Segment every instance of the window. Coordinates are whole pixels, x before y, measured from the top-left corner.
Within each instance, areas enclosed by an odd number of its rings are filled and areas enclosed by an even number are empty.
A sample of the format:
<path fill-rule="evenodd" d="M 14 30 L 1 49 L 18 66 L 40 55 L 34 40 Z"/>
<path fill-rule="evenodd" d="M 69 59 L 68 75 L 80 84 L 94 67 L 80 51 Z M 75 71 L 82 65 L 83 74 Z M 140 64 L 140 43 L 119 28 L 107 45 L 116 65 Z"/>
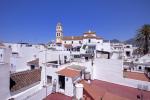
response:
<path fill-rule="evenodd" d="M 72 43 L 73 45 L 73 40 Z"/>
<path fill-rule="evenodd" d="M 67 56 L 64 56 L 64 59 L 67 59 Z"/>
<path fill-rule="evenodd" d="M 130 48 L 130 46 L 126 46 L 126 48 Z"/>
<path fill-rule="evenodd" d="M 31 70 L 35 69 L 35 65 L 31 65 L 30 68 L 31 66 Z"/>
<path fill-rule="evenodd" d="M 1 59 L 3 55 L 1 53 L 0 55 Z"/>
<path fill-rule="evenodd" d="M 139 70 L 143 69 L 141 68 L 143 67 L 139 66 Z"/>
<path fill-rule="evenodd" d="M 47 76 L 47 84 L 51 84 L 52 82 L 52 76 Z"/>
<path fill-rule="evenodd" d="M 79 41 L 79 44 L 81 44 L 81 41 Z"/>
<path fill-rule="evenodd" d="M 66 78 L 66 81 L 68 81 L 68 78 Z"/>
<path fill-rule="evenodd" d="M 60 36 L 60 33 L 57 33 L 57 36 Z"/>
<path fill-rule="evenodd" d="M 130 57 L 130 52 L 128 50 L 126 53 L 127 58 L 128 57 Z"/>
<path fill-rule="evenodd" d="M 11 45 L 7 46 L 10 48 L 11 48 Z"/>
<path fill-rule="evenodd" d="M 90 44 L 91 40 L 91 39 L 89 39 L 88 41 Z"/>
<path fill-rule="evenodd" d="M 66 43 L 66 42 L 67 41 L 63 42 Z"/>

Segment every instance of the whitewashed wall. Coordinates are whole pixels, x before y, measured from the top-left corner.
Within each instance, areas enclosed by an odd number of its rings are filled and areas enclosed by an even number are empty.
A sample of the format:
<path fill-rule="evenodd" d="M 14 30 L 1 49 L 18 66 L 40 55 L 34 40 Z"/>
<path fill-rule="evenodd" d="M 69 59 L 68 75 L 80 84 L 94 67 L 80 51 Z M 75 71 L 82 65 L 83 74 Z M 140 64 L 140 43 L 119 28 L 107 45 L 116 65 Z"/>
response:
<path fill-rule="evenodd" d="M 81 44 L 78 42 L 81 41 L 82 44 L 83 41 L 82 40 L 63 40 L 63 44 Z M 71 42 L 73 41 L 73 43 Z M 66 42 L 67 43 L 65 43 L 65 42 Z"/>
<path fill-rule="evenodd" d="M 61 61 L 63 64 L 64 62 L 64 56 L 67 56 L 67 61 L 70 61 L 70 52 L 68 51 L 57 51 L 47 50 L 43 50 L 45 51 L 41 51 L 39 54 L 40 63 L 43 63 L 53 61 L 58 61 L 59 60 L 59 56 Z"/>
<path fill-rule="evenodd" d="M 0 62 L 6 63 L 10 63 L 10 59 L 11 49 L 7 48 L 3 47 L 5 48 L 0 48 Z M 2 58 L 1 56 L 2 54 Z"/>
<path fill-rule="evenodd" d="M 27 70 L 31 69 L 29 68 L 31 67 L 27 66 L 27 62 L 31 61 L 32 60 L 36 60 L 34 59 L 39 58 L 39 53 L 42 48 L 43 50 L 42 46 L 34 45 L 32 47 L 28 47 L 24 45 L 24 46 L 17 48 L 19 49 L 18 56 L 13 56 L 12 54 L 11 58 L 11 62 L 10 60 L 11 66 L 11 68 L 13 72 L 17 72 Z"/>
<path fill-rule="evenodd" d="M 67 56 L 67 61 L 70 61 L 70 52 L 66 51 L 58 51 L 44 50 L 43 52 L 42 50 L 39 54 L 39 64 L 42 68 L 41 81 L 41 85 L 46 85 L 47 78 L 46 80 L 47 76 L 47 75 L 52 76 L 52 81 L 53 83 L 54 79 L 56 79 L 58 83 L 58 75 L 56 74 L 57 68 L 52 68 L 51 66 L 47 67 L 45 66 L 49 66 L 45 63 L 47 62 L 54 61 L 58 61 L 59 59 L 59 54 L 60 56 L 60 61 L 61 59 L 63 63 L 64 57 L 65 56 Z M 57 89 L 56 89 L 58 92 L 58 86 L 57 84 Z M 62 64 L 61 66 L 63 66 Z"/>
<path fill-rule="evenodd" d="M 52 93 L 48 93 L 49 88 L 42 87 L 39 83 L 39 85 L 37 85 L 26 90 L 22 92 L 15 95 L 8 97 L 10 98 L 14 98 L 14 100 L 42 100 L 43 99 L 50 94 Z"/>
<path fill-rule="evenodd" d="M 73 97 L 72 96 L 74 95 L 73 92 L 74 87 L 73 86 L 72 78 L 66 77 L 65 78 L 65 95 Z M 68 80 L 67 81 L 67 79 L 68 79 Z"/>
<path fill-rule="evenodd" d="M 10 77 L 10 69 L 8 68 L 10 68 L 9 64 L 3 63 L 2 65 L 0 62 L 0 81 L 1 79 L 0 84 L 0 99 L 2 100 L 6 100 L 10 95 L 9 87 Z"/>
<path fill-rule="evenodd" d="M 126 78 L 123 77 L 123 67 L 122 67 L 123 65 L 122 60 L 118 60 L 106 59 L 96 59 L 94 62 L 95 67 L 94 68 L 94 79 L 102 80 L 105 81 L 118 84 L 127 86 L 137 88 L 138 83 L 139 84 L 146 85 L 148 86 L 148 91 L 150 91 L 150 82 L 137 80 Z"/>
<path fill-rule="evenodd" d="M 96 46 L 96 50 L 98 50 L 102 51 L 103 49 L 103 51 L 112 52 L 110 43 L 108 42 L 106 43 L 97 43 Z"/>

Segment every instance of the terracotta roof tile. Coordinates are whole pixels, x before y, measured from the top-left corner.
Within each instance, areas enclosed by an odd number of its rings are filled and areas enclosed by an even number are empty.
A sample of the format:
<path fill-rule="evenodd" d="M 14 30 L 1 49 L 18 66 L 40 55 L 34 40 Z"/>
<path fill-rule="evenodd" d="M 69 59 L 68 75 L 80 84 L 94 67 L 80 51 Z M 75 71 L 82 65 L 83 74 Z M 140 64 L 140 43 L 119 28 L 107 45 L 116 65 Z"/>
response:
<path fill-rule="evenodd" d="M 82 38 L 84 39 L 88 39 L 88 38 L 92 39 L 96 38 L 94 39 L 103 39 L 101 37 L 89 35 Z"/>
<path fill-rule="evenodd" d="M 139 89 L 126 86 L 116 84 L 104 81 L 98 80 L 94 80 L 90 83 L 93 85 L 96 85 L 100 91 L 101 89 L 105 90 L 110 93 L 123 97 L 127 98 L 131 100 L 137 100 L 137 96 L 140 95 L 141 91 Z M 150 91 L 142 91 L 142 93 L 144 100 L 149 100 L 150 96 Z M 113 100 L 115 100 L 114 98 Z"/>
<path fill-rule="evenodd" d="M 64 76 L 74 78 L 80 76 L 80 71 L 68 68 L 65 68 L 57 72 L 56 73 Z"/>
<path fill-rule="evenodd" d="M 41 79 L 41 69 L 34 69 L 36 70 L 31 70 L 15 73 L 11 74 L 10 77 L 10 81 L 11 79 L 10 84 L 10 91 L 13 92 L 25 87 L 26 87 L 32 84 L 40 81 Z"/>
<path fill-rule="evenodd" d="M 150 79 L 147 77 L 145 77 L 147 76 L 143 73 L 134 72 L 124 71 L 123 73 L 125 77 L 125 78 L 129 78 L 137 80 L 148 81 L 149 83 Z"/>
<path fill-rule="evenodd" d="M 113 100 L 111 99 L 116 100 L 131 100 L 124 97 L 119 96 L 108 92 L 106 92 L 102 100 Z"/>
<path fill-rule="evenodd" d="M 83 80 L 79 83 L 83 84 L 84 88 L 84 92 L 85 90 L 87 94 L 88 93 L 89 96 L 94 100 L 99 100 L 104 96 L 105 92 L 105 90 L 101 89 L 99 89 L 96 85 L 92 85 Z"/>
<path fill-rule="evenodd" d="M 2 48 L 6 46 L 2 43 L 0 43 L 0 48 Z"/>
<path fill-rule="evenodd" d="M 83 36 L 66 36 L 62 38 L 64 39 L 62 40 L 82 40 L 83 38 Z"/>
<path fill-rule="evenodd" d="M 53 93 L 55 94 L 51 94 L 47 96 L 44 100 L 72 100 L 72 97 L 67 96 L 60 93 Z"/>
<path fill-rule="evenodd" d="M 96 34 L 96 32 L 86 32 L 83 34 Z"/>
<path fill-rule="evenodd" d="M 73 47 L 72 44 L 64 44 L 64 47 L 67 48 L 72 48 Z"/>

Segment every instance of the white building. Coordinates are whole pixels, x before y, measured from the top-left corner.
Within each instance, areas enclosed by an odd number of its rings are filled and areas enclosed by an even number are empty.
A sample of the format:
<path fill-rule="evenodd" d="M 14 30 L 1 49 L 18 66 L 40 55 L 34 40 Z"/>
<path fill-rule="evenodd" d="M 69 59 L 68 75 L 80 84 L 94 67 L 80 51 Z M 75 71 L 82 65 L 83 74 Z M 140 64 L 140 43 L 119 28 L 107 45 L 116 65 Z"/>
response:
<path fill-rule="evenodd" d="M 74 96 L 75 89 L 75 85 L 76 81 L 80 80 L 82 76 L 81 75 L 81 70 L 75 68 L 69 67 L 73 64 L 70 63 L 70 52 L 68 51 L 59 51 L 45 50 L 40 52 L 39 61 L 40 59 L 39 64 L 42 68 L 41 81 L 41 85 L 47 88 L 47 95 L 52 93 L 53 92 L 59 92 L 64 94 L 68 96 Z"/>
<path fill-rule="evenodd" d="M 105 42 L 102 37 L 97 36 L 96 33 L 97 32 L 93 32 L 89 30 L 88 32 L 83 33 L 83 35 L 79 36 L 65 36 L 63 35 L 63 31 L 62 24 L 60 23 L 58 23 L 56 27 L 56 42 L 57 46 L 55 44 L 55 46 L 56 50 L 61 50 L 57 47 L 58 45 L 60 48 L 64 48 L 65 49 L 60 49 L 63 50 L 71 51 L 72 57 L 77 58 L 75 57 L 80 57 L 85 56 L 83 57 L 92 58 L 89 56 L 93 56 L 96 55 L 97 50 L 98 51 L 102 51 L 103 53 L 103 51 L 108 53 L 112 52 L 111 47 L 111 45 L 109 41 Z M 53 46 L 51 45 L 51 47 L 55 47 Z M 86 56 L 89 55 L 88 57 Z M 109 58 L 108 56 L 107 58 Z"/>
<path fill-rule="evenodd" d="M 5 43 L 6 46 L 12 50 L 12 53 L 10 58 L 11 68 L 11 72 L 14 72 L 12 73 L 26 70 L 30 70 L 31 68 L 31 66 L 29 66 L 28 67 L 27 62 L 30 62 L 31 61 L 39 58 L 39 52 L 45 48 L 43 45 L 40 45 L 36 44 L 38 45 L 26 43 Z"/>
<path fill-rule="evenodd" d="M 126 44 L 127 45 L 123 45 L 124 53 L 125 54 L 123 54 L 125 59 L 133 57 L 132 55 L 133 53 L 133 49 L 132 45 Z"/>
<path fill-rule="evenodd" d="M 1 42 L 0 44 L 0 72 L 1 70 L 0 75 L 0 81 L 1 79 L 0 86 L 0 96 L 1 100 L 6 100 L 10 95 L 9 87 L 10 75 L 10 52 L 11 52 L 9 48 L 5 47 Z"/>

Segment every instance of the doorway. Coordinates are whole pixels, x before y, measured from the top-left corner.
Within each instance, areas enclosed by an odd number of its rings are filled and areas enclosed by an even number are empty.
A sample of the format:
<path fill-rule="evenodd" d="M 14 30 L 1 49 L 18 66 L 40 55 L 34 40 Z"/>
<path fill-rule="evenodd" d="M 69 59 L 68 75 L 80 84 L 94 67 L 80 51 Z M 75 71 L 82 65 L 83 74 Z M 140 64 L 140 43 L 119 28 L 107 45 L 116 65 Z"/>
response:
<path fill-rule="evenodd" d="M 58 88 L 63 89 L 65 90 L 65 76 L 63 76 L 59 75 L 59 85 L 60 87 Z"/>

